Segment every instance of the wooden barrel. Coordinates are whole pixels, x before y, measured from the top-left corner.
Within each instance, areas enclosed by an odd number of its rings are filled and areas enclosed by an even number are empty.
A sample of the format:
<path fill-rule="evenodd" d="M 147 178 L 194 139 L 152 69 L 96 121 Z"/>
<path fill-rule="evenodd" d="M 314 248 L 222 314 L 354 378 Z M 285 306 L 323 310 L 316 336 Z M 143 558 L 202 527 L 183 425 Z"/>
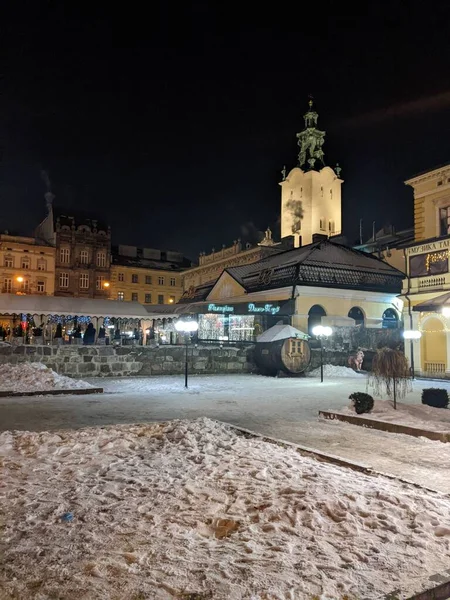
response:
<path fill-rule="evenodd" d="M 290 374 L 299 374 L 305 371 L 310 362 L 311 356 L 310 346 L 307 340 L 295 338 L 290 338 L 271 342 L 256 343 L 255 350 L 255 361 L 262 375 L 275 376 L 280 371 Z"/>

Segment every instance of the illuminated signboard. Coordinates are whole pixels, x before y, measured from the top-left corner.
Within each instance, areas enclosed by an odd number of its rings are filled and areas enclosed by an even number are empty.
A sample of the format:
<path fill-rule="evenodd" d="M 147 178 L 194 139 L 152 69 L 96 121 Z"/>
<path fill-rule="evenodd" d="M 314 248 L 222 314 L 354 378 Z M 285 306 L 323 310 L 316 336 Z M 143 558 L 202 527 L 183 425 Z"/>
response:
<path fill-rule="evenodd" d="M 251 313 L 262 313 L 275 315 L 276 314 L 280 311 L 280 306 L 276 306 L 272 304 L 266 304 L 262 306 L 258 306 L 253 303 L 249 303 L 248 306 L 248 312 Z"/>
<path fill-rule="evenodd" d="M 281 310 L 281 304 L 277 302 L 272 303 L 244 303 L 232 305 L 225 304 L 223 305 L 213 303 L 209 303 L 204 310 L 207 313 L 232 314 L 244 315 L 246 314 L 277 315 Z"/>
<path fill-rule="evenodd" d="M 234 308 L 233 306 L 225 305 L 217 305 L 211 302 L 208 306 L 208 312 L 219 313 L 230 313 L 234 312 Z"/>

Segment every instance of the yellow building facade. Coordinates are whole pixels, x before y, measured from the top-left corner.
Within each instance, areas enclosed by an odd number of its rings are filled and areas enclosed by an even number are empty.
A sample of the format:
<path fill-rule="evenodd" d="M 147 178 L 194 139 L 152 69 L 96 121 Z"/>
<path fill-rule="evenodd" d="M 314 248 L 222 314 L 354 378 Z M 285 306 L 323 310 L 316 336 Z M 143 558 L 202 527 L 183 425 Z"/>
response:
<path fill-rule="evenodd" d="M 41 244 L 37 238 L 0 234 L 0 277 L 2 293 L 45 295 L 53 296 L 55 289 L 55 247 Z"/>
<path fill-rule="evenodd" d="M 181 297 L 182 293 L 182 273 L 171 270 L 157 269 L 152 269 L 135 266 L 111 265 L 111 272 L 109 294 L 110 299 L 124 301 L 134 301 L 143 304 L 176 304 Z"/>
<path fill-rule="evenodd" d="M 450 291 L 449 255 L 450 251 L 450 164 L 427 172 L 404 182 L 413 188 L 414 196 L 414 215 L 415 241 L 404 249 L 407 269 L 407 276 L 403 282 L 402 295 L 404 301 L 404 314 L 405 328 L 421 332 L 421 338 L 406 344 L 405 350 L 416 373 L 425 376 L 450 377 L 450 306 L 446 297 Z"/>

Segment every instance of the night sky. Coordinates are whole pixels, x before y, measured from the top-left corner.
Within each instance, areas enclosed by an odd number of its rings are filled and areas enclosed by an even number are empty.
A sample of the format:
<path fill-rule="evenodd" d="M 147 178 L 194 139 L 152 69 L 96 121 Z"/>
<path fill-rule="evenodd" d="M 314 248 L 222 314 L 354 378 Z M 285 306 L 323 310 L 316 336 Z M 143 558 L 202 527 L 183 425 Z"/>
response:
<path fill-rule="evenodd" d="M 48 170 L 57 204 L 102 212 L 113 227 L 113 242 L 180 250 L 195 259 L 199 251 L 227 245 L 243 233 L 276 225 L 280 208 L 280 169 L 296 166 L 296 133 L 302 129 L 309 94 L 314 95 L 320 128 L 326 130 L 325 163 L 342 166 L 344 232 L 352 242 L 357 239 L 359 218 L 363 218 L 365 237 L 370 235 L 373 220 L 380 226 L 391 221 L 399 228 L 412 225 L 412 192 L 402 182 L 417 173 L 450 162 L 450 55 L 448 2 L 401 2 L 359 3 L 356 15 L 339 2 L 298 4 L 294 13 L 287 3 L 270 3 L 270 11 L 260 3 L 188 3 L 180 8 L 174 3 L 120 3 L 116 13 L 111 3 L 13 2 L 15 13 L 1 18 L 7 51 L 4 63 L 0 119 L 2 144 L 0 229 L 29 234 L 45 214 L 41 169 Z"/>

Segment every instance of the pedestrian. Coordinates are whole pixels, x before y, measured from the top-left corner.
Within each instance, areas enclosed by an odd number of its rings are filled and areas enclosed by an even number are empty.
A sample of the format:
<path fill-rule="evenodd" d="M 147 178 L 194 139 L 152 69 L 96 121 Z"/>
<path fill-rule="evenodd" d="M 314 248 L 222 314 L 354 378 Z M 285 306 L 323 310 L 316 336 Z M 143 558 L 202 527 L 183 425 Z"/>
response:
<path fill-rule="evenodd" d="M 83 340 L 85 345 L 90 345 L 94 344 L 96 331 L 92 323 L 89 323 L 84 334 L 84 338 Z"/>

